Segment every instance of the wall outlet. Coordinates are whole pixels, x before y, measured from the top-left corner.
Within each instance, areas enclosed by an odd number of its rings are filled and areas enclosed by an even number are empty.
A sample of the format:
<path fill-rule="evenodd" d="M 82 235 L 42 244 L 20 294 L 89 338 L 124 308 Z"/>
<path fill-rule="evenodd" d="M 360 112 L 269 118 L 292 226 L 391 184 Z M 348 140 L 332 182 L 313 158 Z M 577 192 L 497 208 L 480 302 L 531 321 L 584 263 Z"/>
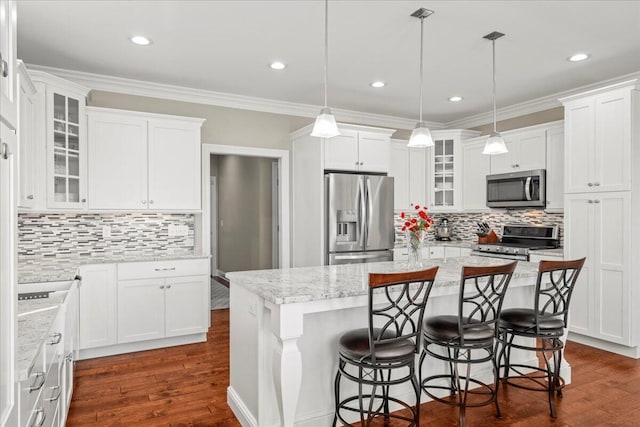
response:
<path fill-rule="evenodd" d="M 168 236 L 170 237 L 187 236 L 189 231 L 189 230 L 188 226 L 184 225 L 169 225 L 168 228 Z"/>
<path fill-rule="evenodd" d="M 102 237 L 105 238 L 111 238 L 111 234 L 112 230 L 110 225 L 103 225 L 102 228 Z"/>

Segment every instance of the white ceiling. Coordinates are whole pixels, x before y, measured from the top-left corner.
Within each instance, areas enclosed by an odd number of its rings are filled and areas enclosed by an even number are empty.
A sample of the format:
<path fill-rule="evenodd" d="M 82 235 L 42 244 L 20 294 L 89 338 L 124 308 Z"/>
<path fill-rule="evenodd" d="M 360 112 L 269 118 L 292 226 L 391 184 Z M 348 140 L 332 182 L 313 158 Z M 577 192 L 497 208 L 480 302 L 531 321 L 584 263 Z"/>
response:
<path fill-rule="evenodd" d="M 498 107 L 508 106 L 631 73 L 640 71 L 640 1 L 365 1 L 331 0 L 329 6 L 329 103 L 330 107 L 417 119 L 419 73 L 419 20 L 408 15 L 423 6 L 436 12 L 425 20 L 425 119 L 430 121 L 448 122 L 491 110 L 491 43 L 481 37 L 496 30 L 507 34 L 496 42 L 497 56 Z M 323 101 L 323 0 L 272 1 L 33 1 L 19 0 L 18 5 L 18 55 L 27 63 L 296 103 L 321 105 Z M 153 44 L 147 47 L 134 46 L 127 38 L 138 33 L 152 38 Z M 590 52 L 590 60 L 572 64 L 565 59 L 576 52 Z M 267 68 L 268 63 L 276 59 L 285 61 L 289 68 L 278 73 Z M 388 83 L 384 89 L 372 89 L 368 83 L 380 79 Z M 463 95 L 464 101 L 455 104 L 446 100 L 453 95 Z"/>

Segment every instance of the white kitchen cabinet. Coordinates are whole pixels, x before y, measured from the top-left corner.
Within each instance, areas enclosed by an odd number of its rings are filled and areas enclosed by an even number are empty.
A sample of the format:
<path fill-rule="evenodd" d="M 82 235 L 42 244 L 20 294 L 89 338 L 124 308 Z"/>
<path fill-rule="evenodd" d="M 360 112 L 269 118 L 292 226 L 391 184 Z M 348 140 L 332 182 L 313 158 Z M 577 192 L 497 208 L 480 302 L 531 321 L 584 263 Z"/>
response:
<path fill-rule="evenodd" d="M 427 150 L 429 175 L 427 179 L 427 201 L 431 210 L 438 211 L 450 211 L 462 209 L 462 181 L 463 177 L 461 144 L 463 140 L 476 136 L 480 132 L 461 130 L 449 130 L 447 131 L 433 131 L 432 135 L 434 142 L 434 146 Z"/>
<path fill-rule="evenodd" d="M 503 135 L 508 151 L 507 153 L 490 156 L 491 160 L 491 174 L 507 173 L 539 169 L 545 169 L 546 165 L 546 133 L 544 129 L 535 129 L 537 130 L 514 131 L 504 132 Z"/>
<path fill-rule="evenodd" d="M 176 267 L 181 261 L 158 263 L 134 263 L 127 265 L 125 270 L 119 272 L 118 291 L 118 344 L 201 333 L 206 332 L 208 325 L 208 277 L 205 273 L 206 267 L 197 276 L 175 277 L 161 277 L 165 276 L 173 276 L 180 267 Z M 146 275 L 150 265 L 154 265 L 153 271 L 148 274 L 156 277 L 141 279 L 137 277 Z"/>
<path fill-rule="evenodd" d="M 74 388 L 74 367 L 77 357 L 79 349 L 79 330 L 78 326 L 79 320 L 79 290 L 75 281 L 69 290 L 64 302 L 65 318 L 63 345 L 61 354 L 60 369 L 60 386 L 61 394 L 59 412 L 59 423 L 64 427 L 69 409 Z"/>
<path fill-rule="evenodd" d="M 565 192 L 572 193 L 631 190 L 632 182 L 632 146 L 640 142 L 638 112 L 640 101 L 640 83 L 635 80 L 597 91 L 591 94 L 578 95 L 562 99 L 565 109 Z"/>
<path fill-rule="evenodd" d="M 116 264 L 97 264 L 80 266 L 80 275 L 82 279 L 82 284 L 79 290 L 79 327 L 80 337 L 79 348 L 84 349 L 112 345 L 117 341 L 116 330 L 116 305 L 117 287 Z"/>
<path fill-rule="evenodd" d="M 112 209 L 117 210 L 165 210 L 196 211 L 201 209 L 201 151 L 200 130 L 203 120 L 90 107 L 88 111 L 89 141 L 89 207 L 94 210 Z"/>
<path fill-rule="evenodd" d="M 485 139 L 472 142 L 466 142 L 462 144 L 463 183 L 462 188 L 463 208 L 465 211 L 478 210 L 488 210 L 486 198 L 486 177 L 490 172 L 490 156 L 482 154 L 485 144 Z"/>
<path fill-rule="evenodd" d="M 88 115 L 89 143 L 89 209 L 141 209 L 147 207 L 147 120 L 139 117 L 131 117 L 124 114 L 90 111 Z"/>
<path fill-rule="evenodd" d="M 340 124 L 339 129 L 341 134 L 335 137 L 324 139 L 324 170 L 371 172 L 377 173 L 389 171 L 390 137 L 393 131 L 382 131 L 381 129 L 358 126 L 352 126 Z"/>
<path fill-rule="evenodd" d="M 631 192 L 602 192 L 600 193 L 567 194 L 565 205 L 565 259 L 587 258 L 584 269 L 576 284 L 572 299 L 569 330 L 575 332 L 602 340 L 628 346 L 637 346 L 637 337 L 632 325 L 633 296 L 631 282 L 632 267 L 631 246 Z"/>
<path fill-rule="evenodd" d="M 46 205 L 42 206 L 36 201 L 36 208 L 71 210 L 87 210 L 87 142 L 85 109 L 86 99 L 89 89 L 58 77 L 42 72 L 30 70 L 29 74 L 38 91 L 36 102 L 35 136 L 37 153 L 44 153 L 44 163 L 34 157 L 34 168 L 39 169 L 43 164 L 45 173 L 43 181 L 40 185 L 36 184 L 36 199 L 43 193 Z"/>
<path fill-rule="evenodd" d="M 546 132 L 547 143 L 546 148 L 547 155 L 546 162 L 546 211 L 563 211 L 564 203 L 564 127 L 561 123 L 550 128 Z"/>
<path fill-rule="evenodd" d="M 409 205 L 409 150 L 407 146 L 407 141 L 399 140 L 391 140 L 389 168 L 389 176 L 394 177 L 394 210 L 400 210 L 407 209 Z"/>
<path fill-rule="evenodd" d="M 18 80 L 18 123 L 17 130 L 19 146 L 19 194 L 18 203 L 20 208 L 32 208 L 35 206 L 36 188 L 35 190 L 37 173 L 34 160 L 36 156 L 35 129 L 35 96 L 37 92 L 22 62 L 18 60 L 17 82 Z"/>
<path fill-rule="evenodd" d="M 4 123 L 9 129 L 13 130 L 17 129 L 18 101 L 18 90 L 16 69 L 17 59 L 17 19 L 16 12 L 17 2 L 13 0 L 0 0 L 0 112 L 0 121 Z"/>
<path fill-rule="evenodd" d="M 533 252 L 531 252 L 529 258 L 529 262 L 536 263 L 538 263 L 543 260 L 560 261 L 564 259 L 563 255 L 559 254 L 555 255 L 543 254 L 537 254 Z"/>
<path fill-rule="evenodd" d="M 429 204 L 427 188 L 427 181 L 429 174 L 428 154 L 430 150 L 423 148 L 409 148 L 409 203 L 408 207 L 409 209 L 416 205 L 424 206 L 428 206 Z"/>

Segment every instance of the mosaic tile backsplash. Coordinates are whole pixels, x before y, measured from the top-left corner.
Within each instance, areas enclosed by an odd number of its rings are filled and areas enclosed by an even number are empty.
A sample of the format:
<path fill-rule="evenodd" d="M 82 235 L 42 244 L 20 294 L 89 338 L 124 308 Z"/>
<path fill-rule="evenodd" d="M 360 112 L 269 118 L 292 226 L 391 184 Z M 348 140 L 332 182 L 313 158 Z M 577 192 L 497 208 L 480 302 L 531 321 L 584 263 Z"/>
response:
<path fill-rule="evenodd" d="M 194 216 L 190 214 L 140 213 L 104 214 L 90 213 L 74 214 L 18 214 L 18 261 L 59 258 L 65 259 L 91 257 L 155 256 L 172 255 L 188 255 L 194 252 Z M 187 236 L 168 236 L 168 225 L 187 226 L 189 230 Z M 111 237 L 103 237 L 103 226 L 111 226 Z"/>
<path fill-rule="evenodd" d="M 493 210 L 488 212 L 474 213 L 439 213 L 429 212 L 437 226 L 442 218 L 446 218 L 450 220 L 450 224 L 453 230 L 452 235 L 452 240 L 459 239 L 466 242 L 477 242 L 477 236 L 475 233 L 477 229 L 476 222 L 487 222 L 500 238 L 503 224 L 553 225 L 559 225 L 560 246 L 563 245 L 563 213 L 548 213 L 542 210 L 524 209 L 513 210 Z M 400 213 L 396 212 L 394 216 L 395 222 L 396 247 L 407 242 L 405 234 L 401 229 L 404 221 L 400 217 Z M 428 233 L 427 241 L 435 241 L 435 227 Z"/>

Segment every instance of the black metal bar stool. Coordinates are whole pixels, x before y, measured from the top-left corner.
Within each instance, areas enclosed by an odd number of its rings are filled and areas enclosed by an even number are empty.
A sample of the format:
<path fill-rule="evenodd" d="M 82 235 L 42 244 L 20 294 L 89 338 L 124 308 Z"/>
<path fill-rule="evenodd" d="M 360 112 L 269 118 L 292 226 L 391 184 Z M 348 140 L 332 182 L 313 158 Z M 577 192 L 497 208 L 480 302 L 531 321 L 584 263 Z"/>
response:
<path fill-rule="evenodd" d="M 346 425 L 349 425 L 340 411 L 349 411 L 359 413 L 361 425 L 368 425 L 375 417 L 383 416 L 386 423 L 392 419 L 408 421 L 410 426 L 419 426 L 419 413 L 420 391 L 418 380 L 415 374 L 415 358 L 420 346 L 421 328 L 425 305 L 439 267 L 421 271 L 369 275 L 369 327 L 350 331 L 342 335 L 338 343 L 339 365 L 335 380 L 335 399 L 336 405 L 333 426 L 339 420 Z M 406 403 L 390 395 L 390 386 L 403 383 L 412 381 L 416 397 L 415 409 Z M 340 400 L 340 383 L 342 376 L 358 384 L 358 394 Z M 389 401 L 394 402 L 411 411 L 411 418 L 389 411 Z M 364 385 L 371 386 L 371 390 L 363 391 Z"/>
<path fill-rule="evenodd" d="M 499 369 L 505 369 L 501 379 L 504 383 L 524 389 L 547 392 L 551 417 L 556 418 L 556 410 L 554 402 L 554 394 L 561 398 L 564 381 L 560 375 L 560 369 L 564 344 L 561 338 L 567 325 L 567 319 L 572 292 L 579 274 L 585 262 L 585 258 L 569 261 L 541 261 L 539 265 L 533 308 L 513 308 L 502 311 L 498 325 L 498 341 L 502 348 L 498 356 Z M 510 359 L 512 348 L 541 352 L 544 359 L 544 367 L 519 364 L 511 364 Z M 535 339 L 535 344 L 528 345 L 524 343 L 513 342 L 516 337 Z M 550 351 L 552 358 L 547 357 Z M 516 375 L 510 375 L 512 370 Z M 530 372 L 525 373 L 524 369 Z"/>
<path fill-rule="evenodd" d="M 496 331 L 495 324 L 498 320 L 504 296 L 516 266 L 516 261 L 505 265 L 493 266 L 463 267 L 460 285 L 457 315 L 443 315 L 426 318 L 423 330 L 424 345 L 419 364 L 421 389 L 434 400 L 459 407 L 459 424 L 464 427 L 466 420 L 466 407 L 483 406 L 494 402 L 497 416 L 501 417 L 497 396 L 497 388 L 471 377 L 471 365 L 492 361 L 495 380 L 499 376 L 495 359 Z M 423 378 L 422 373 L 423 362 L 427 355 L 448 362 L 450 372 Z M 466 374 L 460 375 L 458 368 L 459 363 L 466 363 Z M 435 392 L 449 391 L 449 398 L 444 398 Z M 479 389 L 469 389 L 470 384 L 475 384 Z"/>

